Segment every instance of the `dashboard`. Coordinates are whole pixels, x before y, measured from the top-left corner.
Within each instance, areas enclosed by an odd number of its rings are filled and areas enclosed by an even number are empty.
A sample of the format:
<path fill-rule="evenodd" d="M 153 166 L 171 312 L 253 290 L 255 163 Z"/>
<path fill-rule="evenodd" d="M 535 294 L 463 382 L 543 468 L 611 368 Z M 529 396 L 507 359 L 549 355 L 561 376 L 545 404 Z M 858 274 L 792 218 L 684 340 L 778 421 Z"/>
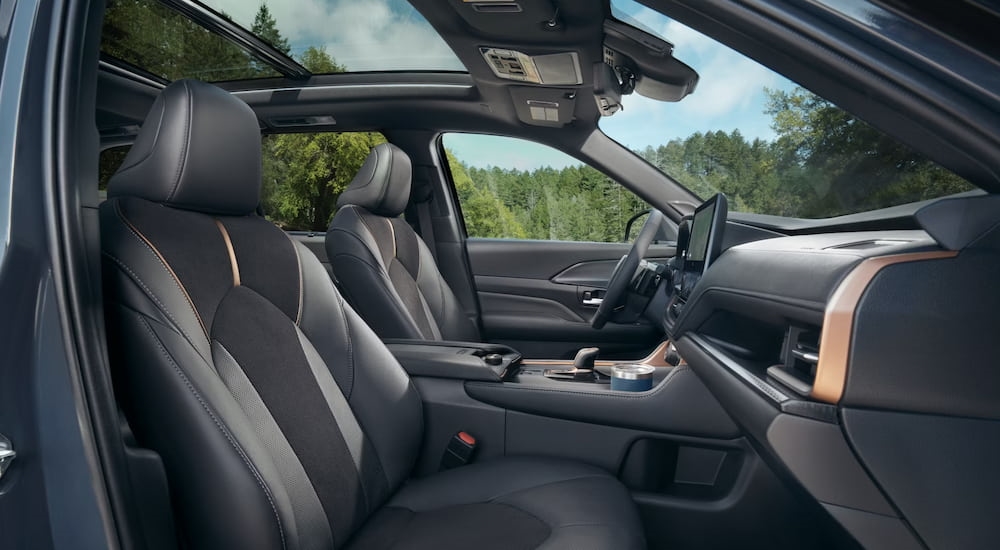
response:
<path fill-rule="evenodd" d="M 679 231 L 678 253 L 653 313 L 682 356 L 774 469 L 804 488 L 863 546 L 902 548 L 973 547 L 983 534 L 999 530 L 988 512 L 1000 487 L 1000 473 L 983 458 L 1000 452 L 999 369 L 984 367 L 984 359 L 1000 354 L 995 319 L 1000 307 L 1000 208 L 996 196 L 940 200 L 914 216 L 922 229 L 899 231 L 864 231 L 785 236 L 725 221 L 725 199 L 711 198 Z M 714 253 L 710 243 L 723 243 Z"/>

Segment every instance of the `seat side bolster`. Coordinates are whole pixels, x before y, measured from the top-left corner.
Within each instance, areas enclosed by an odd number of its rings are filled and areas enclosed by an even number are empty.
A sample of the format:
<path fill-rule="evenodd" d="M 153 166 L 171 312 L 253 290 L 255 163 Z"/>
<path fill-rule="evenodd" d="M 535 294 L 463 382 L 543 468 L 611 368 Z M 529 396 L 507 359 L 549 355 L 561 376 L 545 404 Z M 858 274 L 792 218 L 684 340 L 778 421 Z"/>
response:
<path fill-rule="evenodd" d="M 330 370 L 352 410 L 363 432 L 374 448 L 391 491 L 395 490 L 408 476 L 416 460 L 423 428 L 421 400 L 407 374 L 373 331 L 340 295 L 324 268 L 314 256 L 301 250 L 304 297 L 300 328 Z"/>
<path fill-rule="evenodd" d="M 419 264 L 419 268 L 415 278 L 418 287 L 422 295 L 432 312 L 443 339 L 453 341 L 467 341 L 476 342 L 481 340 L 478 328 L 465 314 L 457 297 L 442 275 L 425 243 L 419 237 L 415 239 Z"/>
<path fill-rule="evenodd" d="M 355 232 L 339 228 L 332 228 L 327 234 L 327 247 L 330 264 L 348 300 L 379 334 L 384 337 L 424 339 L 428 337 L 421 332 L 411 314 L 407 311 L 381 263 Z M 331 240 L 336 243 L 331 247 Z"/>
<path fill-rule="evenodd" d="M 121 306 L 116 309 L 113 328 L 118 335 L 121 375 L 118 379 L 126 410 L 142 445 L 156 450 L 162 456 L 169 479 L 185 481 L 171 484 L 185 530 L 184 536 L 194 548 L 296 548 L 298 536 L 290 502 L 269 454 L 247 421 L 244 413 L 209 363 L 203 360 L 183 336 L 156 320 Z"/>

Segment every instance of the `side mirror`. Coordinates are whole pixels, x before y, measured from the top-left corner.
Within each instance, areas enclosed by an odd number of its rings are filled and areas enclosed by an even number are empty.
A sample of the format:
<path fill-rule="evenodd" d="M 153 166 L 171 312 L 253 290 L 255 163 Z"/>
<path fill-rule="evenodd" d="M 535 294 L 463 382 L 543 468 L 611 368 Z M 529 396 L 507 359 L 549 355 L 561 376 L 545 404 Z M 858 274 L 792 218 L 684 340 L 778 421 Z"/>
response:
<path fill-rule="evenodd" d="M 651 211 L 647 209 L 632 216 L 627 222 L 625 228 L 622 242 L 628 243 L 634 241 L 633 228 L 638 233 Z M 653 244 L 677 242 L 677 230 L 675 226 L 665 219 L 660 225 L 654 239 Z"/>
<path fill-rule="evenodd" d="M 626 243 L 631 242 L 634 238 L 632 235 L 632 229 L 636 222 L 641 219 L 644 221 L 646 217 L 650 214 L 651 210 L 647 209 L 632 216 L 627 222 L 625 228 L 622 242 Z M 640 229 L 642 224 L 639 224 Z"/>

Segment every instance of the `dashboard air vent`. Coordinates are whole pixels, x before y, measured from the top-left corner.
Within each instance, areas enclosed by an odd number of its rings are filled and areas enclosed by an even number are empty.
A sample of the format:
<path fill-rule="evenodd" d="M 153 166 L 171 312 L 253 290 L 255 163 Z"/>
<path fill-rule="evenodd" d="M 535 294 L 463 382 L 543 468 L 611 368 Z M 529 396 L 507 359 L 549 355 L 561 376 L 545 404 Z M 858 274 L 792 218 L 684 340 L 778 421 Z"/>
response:
<path fill-rule="evenodd" d="M 858 250 L 872 249 L 909 243 L 912 240 L 894 239 L 878 239 L 874 240 L 869 240 L 844 244 L 831 247 L 833 249 Z"/>
<path fill-rule="evenodd" d="M 783 349 L 783 363 L 769 367 L 767 371 L 768 376 L 800 395 L 807 396 L 811 393 L 816 374 L 816 370 L 819 359 L 819 330 L 815 328 L 793 327 L 788 328 Z"/>

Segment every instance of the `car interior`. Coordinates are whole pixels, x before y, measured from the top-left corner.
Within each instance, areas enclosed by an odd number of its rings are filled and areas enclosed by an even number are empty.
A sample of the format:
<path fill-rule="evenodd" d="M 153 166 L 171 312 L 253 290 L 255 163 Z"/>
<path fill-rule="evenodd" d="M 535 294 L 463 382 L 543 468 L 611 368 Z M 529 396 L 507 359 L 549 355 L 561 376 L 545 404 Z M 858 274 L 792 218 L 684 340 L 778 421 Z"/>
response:
<path fill-rule="evenodd" d="M 11 360 L 40 366 L 47 355 L 74 357 L 72 382 L 46 385 L 53 394 L 29 414 L 61 429 L 11 437 L 18 446 L 68 458 L 37 465 L 22 449 L 8 476 L 0 437 L 0 505 L 13 525 L 47 506 L 55 535 L 35 547 L 459 549 L 993 548 L 998 537 L 1000 429 L 997 316 L 1000 305 L 1000 100 L 994 80 L 1000 61 L 983 21 L 1000 21 L 1000 10 L 964 1 L 949 16 L 930 3 L 637 0 L 382 0 L 370 3 L 294 1 L 296 8 L 221 0 L 109 0 L 72 3 L 58 15 L 59 71 L 30 85 L 53 92 L 53 113 L 20 113 L 52 121 L 49 186 L 35 201 L 54 217 L 42 234 L 56 259 L 37 290 L 0 279 L 0 300 L 18 314 L 48 343 Z M 766 139 L 707 132 L 692 141 L 672 138 L 657 150 L 616 132 L 628 121 L 635 135 L 685 123 L 669 115 L 687 104 L 710 120 L 714 102 L 774 114 Z M 792 81 L 760 77 L 767 103 L 712 84 L 757 78 L 707 61 L 710 42 Z M 756 188 L 736 188 L 736 168 L 705 167 L 693 144 L 742 142 Z M 833 120 L 873 143 L 810 165 L 839 134 L 816 137 L 816 125 Z M 296 28 L 326 17 L 342 20 L 340 49 L 299 45 Z M 799 188 L 774 192 L 780 167 Z M 369 22 L 383 15 L 395 22 L 375 36 Z M 45 491 L 19 498 L 43 476 Z M 0 261 L 29 255 L 22 245 Z M 10 28 L 26 15 L 19 0 Z M 830 193 L 809 204 L 803 192 Z"/>

